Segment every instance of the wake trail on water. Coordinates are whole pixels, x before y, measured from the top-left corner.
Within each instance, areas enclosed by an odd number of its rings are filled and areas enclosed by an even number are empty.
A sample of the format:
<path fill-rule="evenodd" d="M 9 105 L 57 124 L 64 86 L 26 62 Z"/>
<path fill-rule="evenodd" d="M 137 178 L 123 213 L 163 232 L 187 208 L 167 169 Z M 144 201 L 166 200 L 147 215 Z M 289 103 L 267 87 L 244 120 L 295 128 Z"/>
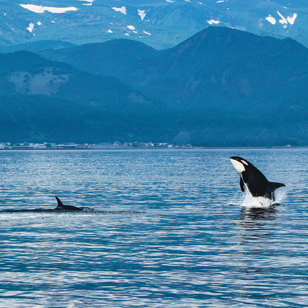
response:
<path fill-rule="evenodd" d="M 0 214 L 25 214 L 30 213 L 51 214 L 70 214 L 77 215 L 81 214 L 104 215 L 123 215 L 130 214 L 132 215 L 137 214 L 141 214 L 146 213 L 141 211 L 117 210 L 119 211 L 113 210 L 115 211 L 109 210 L 97 210 L 89 208 L 85 208 L 80 211 L 58 210 L 37 208 L 39 209 L 6 209 L 0 210 Z"/>

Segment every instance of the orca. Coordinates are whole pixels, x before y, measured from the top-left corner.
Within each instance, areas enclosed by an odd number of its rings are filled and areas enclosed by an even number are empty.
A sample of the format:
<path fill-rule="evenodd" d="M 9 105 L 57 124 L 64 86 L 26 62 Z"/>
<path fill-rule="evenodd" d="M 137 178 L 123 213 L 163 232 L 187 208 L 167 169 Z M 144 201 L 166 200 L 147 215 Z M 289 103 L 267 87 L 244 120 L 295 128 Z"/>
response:
<path fill-rule="evenodd" d="M 272 182 L 268 181 L 264 175 L 252 164 L 246 160 L 238 156 L 231 156 L 230 160 L 233 166 L 240 176 L 240 185 L 242 192 L 247 191 L 263 206 L 272 205 L 272 202 L 275 201 L 275 195 L 274 191 L 279 188 L 286 186 L 282 183 Z"/>
<path fill-rule="evenodd" d="M 100 210 L 87 207 L 78 207 L 70 205 L 64 205 L 61 200 L 57 197 L 55 197 L 57 201 L 57 207 L 53 208 L 41 208 L 27 209 L 23 208 L 15 209 L 0 209 L 0 214 L 5 213 L 10 213 L 14 214 L 19 213 L 54 213 L 56 214 L 62 212 L 60 213 L 67 212 L 82 212 L 88 214 L 90 213 L 95 214 L 142 214 L 146 212 L 140 211 L 133 211 L 129 210 L 127 211 L 123 210 L 118 211 L 106 210 Z"/>
<path fill-rule="evenodd" d="M 78 207 L 70 205 L 64 205 L 61 200 L 57 197 L 55 197 L 57 201 L 57 207 L 53 210 L 60 211 L 81 211 L 85 208 L 81 207 Z"/>

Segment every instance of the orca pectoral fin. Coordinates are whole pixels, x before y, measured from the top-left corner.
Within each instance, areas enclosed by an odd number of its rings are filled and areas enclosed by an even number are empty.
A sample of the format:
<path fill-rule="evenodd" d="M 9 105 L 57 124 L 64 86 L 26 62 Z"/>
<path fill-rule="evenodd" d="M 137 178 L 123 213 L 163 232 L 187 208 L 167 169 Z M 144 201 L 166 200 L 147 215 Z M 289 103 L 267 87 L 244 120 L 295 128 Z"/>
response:
<path fill-rule="evenodd" d="M 273 191 L 281 187 L 285 187 L 285 184 L 274 182 L 270 182 L 270 186 L 272 191 Z"/>
<path fill-rule="evenodd" d="M 63 204 L 61 200 L 57 197 L 55 197 L 57 201 L 58 205 L 57 204 L 57 208 L 63 208 Z"/>
<path fill-rule="evenodd" d="M 245 190 L 245 188 L 244 183 L 242 178 L 240 178 L 240 183 L 241 191 L 244 192 Z"/>

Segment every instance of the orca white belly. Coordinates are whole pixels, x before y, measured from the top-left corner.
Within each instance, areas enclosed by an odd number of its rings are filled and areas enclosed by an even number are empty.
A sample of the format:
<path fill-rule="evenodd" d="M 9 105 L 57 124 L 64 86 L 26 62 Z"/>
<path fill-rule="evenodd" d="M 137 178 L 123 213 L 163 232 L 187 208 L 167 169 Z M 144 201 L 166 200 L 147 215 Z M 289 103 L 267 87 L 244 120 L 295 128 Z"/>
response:
<path fill-rule="evenodd" d="M 244 201 L 243 201 L 242 205 L 243 207 L 254 208 L 267 208 L 273 205 L 274 201 L 268 198 L 259 196 L 260 197 L 253 197 L 249 191 L 247 191 L 245 195 Z"/>

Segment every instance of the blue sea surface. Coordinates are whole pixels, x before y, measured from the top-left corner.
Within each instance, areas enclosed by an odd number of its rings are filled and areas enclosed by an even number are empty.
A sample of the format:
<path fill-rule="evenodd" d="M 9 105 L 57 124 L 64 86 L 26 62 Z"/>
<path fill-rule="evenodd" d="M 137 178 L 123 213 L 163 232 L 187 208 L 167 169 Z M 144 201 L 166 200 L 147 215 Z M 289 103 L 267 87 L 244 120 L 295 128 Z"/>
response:
<path fill-rule="evenodd" d="M 140 150 L 106 151 L 0 151 L 0 297 L 0 307 L 231 307 L 308 307 L 308 149 L 212 149 L 208 150 Z M 272 211 L 255 213 L 241 207 L 243 196 L 239 184 L 239 177 L 228 159 L 233 155 L 242 156 L 261 170 L 269 180 L 285 183 L 287 187 L 278 189 L 278 198 L 281 204 Z M 89 207 L 102 212 L 60 213 L 2 212 L 9 209 L 55 208 L 56 204 L 55 196 L 60 197 L 64 204 Z"/>

